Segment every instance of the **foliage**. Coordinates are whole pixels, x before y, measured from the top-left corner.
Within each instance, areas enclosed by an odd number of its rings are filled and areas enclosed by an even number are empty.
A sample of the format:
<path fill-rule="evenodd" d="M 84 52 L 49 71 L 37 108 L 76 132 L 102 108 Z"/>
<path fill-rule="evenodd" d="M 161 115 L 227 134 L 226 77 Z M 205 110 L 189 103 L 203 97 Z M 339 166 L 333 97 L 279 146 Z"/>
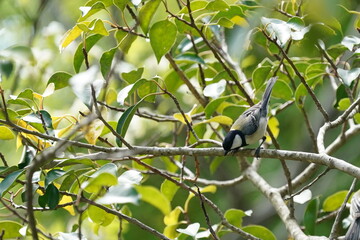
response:
<path fill-rule="evenodd" d="M 3 1 L 1 9 L 4 42 L 0 44 L 0 155 L 3 165 L 0 169 L 0 190 L 3 215 L 12 216 L 0 222 L 0 238 L 67 239 L 240 239 L 310 239 L 314 236 L 344 235 L 346 231 L 334 219 L 336 212 L 340 214 L 354 188 L 349 190 L 351 179 L 360 177 L 360 169 L 355 165 L 360 153 L 355 137 L 360 132 L 359 81 L 360 12 L 356 3 L 344 0 L 338 5 L 324 1 L 267 1 L 200 0 L 174 1 L 146 0 L 142 1 L 90 0 L 85 3 L 51 3 L 39 0 L 36 4 L 19 1 Z M 231 125 L 242 112 L 260 100 L 267 81 L 272 76 L 279 76 L 273 90 L 266 147 L 278 150 L 261 149 L 261 156 L 276 159 L 263 161 L 254 158 L 254 152 L 246 149 L 223 157 L 221 141 Z M 27 23 L 27 40 L 18 25 L 19 36 L 6 26 L 6 21 L 17 24 L 14 18 Z"/>

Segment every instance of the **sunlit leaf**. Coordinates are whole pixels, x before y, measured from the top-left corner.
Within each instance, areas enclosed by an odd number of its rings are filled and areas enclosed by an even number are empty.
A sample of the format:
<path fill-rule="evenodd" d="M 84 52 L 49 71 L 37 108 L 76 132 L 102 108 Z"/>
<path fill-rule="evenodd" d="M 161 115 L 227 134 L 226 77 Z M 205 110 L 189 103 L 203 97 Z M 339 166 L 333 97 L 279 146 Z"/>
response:
<path fill-rule="evenodd" d="M 4 126 L 0 126 L 0 140 L 10 140 L 15 138 L 15 135 L 14 134 L 8 127 Z"/>
<path fill-rule="evenodd" d="M 79 37 L 82 32 L 82 31 L 76 24 L 72 29 L 68 30 L 63 37 L 63 39 L 61 40 L 59 48 L 61 52 L 64 48 L 65 48 L 77 38 Z"/>
<path fill-rule="evenodd" d="M 181 228 L 177 229 L 178 232 L 194 237 L 195 237 L 198 232 L 200 228 L 200 224 L 198 223 L 194 223 L 189 225 L 188 224 L 187 228 L 183 229 Z"/>
<path fill-rule="evenodd" d="M 280 131 L 279 126 L 279 122 L 277 118 L 275 117 L 270 117 L 268 121 L 268 126 L 270 129 L 272 133 L 275 138 L 275 140 L 278 136 Z M 270 143 L 271 143 L 271 139 L 267 134 L 267 142 Z"/>
<path fill-rule="evenodd" d="M 360 44 L 360 38 L 359 38 L 355 36 L 345 36 L 341 43 L 343 45 L 350 51 L 353 51 L 354 50 L 354 46 L 355 46 Z"/>
<path fill-rule="evenodd" d="M 129 50 L 134 41 L 136 40 L 137 36 L 134 34 L 133 34 L 123 31 L 120 30 L 116 32 L 115 36 L 117 40 L 119 47 L 124 53 L 128 53 Z"/>
<path fill-rule="evenodd" d="M 324 201 L 322 208 L 323 211 L 327 212 L 331 212 L 337 210 L 343 203 L 346 196 L 348 192 L 347 190 L 343 190 L 345 191 L 340 191 L 333 194 L 327 197 Z"/>
<path fill-rule="evenodd" d="M 121 11 L 125 11 L 123 10 L 127 7 L 125 6 L 131 1 L 127 0 L 113 0 L 114 5 L 118 7 Z"/>
<path fill-rule="evenodd" d="M 79 8 L 82 13 L 82 16 L 78 19 L 78 23 L 79 22 L 86 20 L 88 18 L 101 10 L 106 10 L 106 8 L 104 4 L 100 1 L 99 1 L 90 7 L 91 6 L 84 6 Z"/>
<path fill-rule="evenodd" d="M 233 121 L 231 118 L 223 115 L 218 115 L 220 116 L 216 116 L 198 123 L 197 124 L 207 123 L 211 122 L 215 122 L 225 125 L 229 126 L 232 125 Z"/>
<path fill-rule="evenodd" d="M 116 204 L 114 203 L 122 204 L 129 203 L 138 204 L 138 202 L 140 198 L 139 194 L 137 192 L 131 184 L 121 184 L 119 183 L 118 185 L 110 187 L 104 196 L 100 197 L 96 202 L 102 204 Z"/>
<path fill-rule="evenodd" d="M 153 25 L 150 30 L 149 34 L 151 46 L 154 52 L 158 62 L 159 62 L 163 55 L 170 51 L 175 42 L 177 34 L 177 26 L 168 20 L 164 20 L 153 24 Z"/>
<path fill-rule="evenodd" d="M 270 230 L 263 226 L 255 225 L 249 225 L 244 227 L 243 226 L 242 230 L 253 235 L 254 236 L 259 238 L 263 240 L 275 240 L 277 239 L 273 233 Z"/>
<path fill-rule="evenodd" d="M 292 100 L 293 98 L 293 92 L 289 85 L 289 84 L 284 81 L 279 79 L 275 84 L 273 88 L 272 95 L 273 97 L 278 98 L 285 100 Z"/>
<path fill-rule="evenodd" d="M 141 196 L 141 200 L 142 200 L 152 205 L 161 211 L 164 215 L 168 215 L 171 211 L 171 206 L 169 201 L 164 194 L 163 194 L 156 188 L 152 186 L 136 186 L 135 188 L 139 193 Z"/>
<path fill-rule="evenodd" d="M 214 99 L 218 98 L 225 90 L 226 86 L 226 80 L 220 80 L 219 82 L 207 85 L 204 89 L 203 92 L 204 96 L 210 97 Z"/>
<path fill-rule="evenodd" d="M 73 65 L 76 73 L 79 73 L 81 67 L 83 62 L 84 62 L 84 58 L 83 47 L 85 47 L 86 52 L 89 53 L 89 52 L 94 45 L 104 36 L 100 34 L 95 34 L 90 36 L 85 39 L 85 45 L 84 43 L 80 43 L 78 46 L 76 51 L 74 55 L 73 61 Z"/>
<path fill-rule="evenodd" d="M 294 202 L 301 204 L 303 204 L 310 200 L 312 198 L 312 194 L 311 190 L 307 189 L 301 192 L 301 193 L 294 196 L 293 198 Z"/>
<path fill-rule="evenodd" d="M 22 236 L 19 231 L 23 226 L 23 225 L 15 221 L 3 220 L 4 221 L 0 221 L 0 232 L 2 232 L 3 233 L 2 238 L 5 239 L 12 239 L 21 238 Z"/>
<path fill-rule="evenodd" d="M 340 69 L 342 68 L 337 68 L 337 71 L 339 75 L 344 82 L 347 86 L 350 86 L 352 82 L 356 79 L 357 79 L 360 74 L 360 68 L 354 68 L 350 70 Z"/>
<path fill-rule="evenodd" d="M 224 216 L 227 220 L 228 222 L 237 227 L 240 228 L 242 227 L 243 217 L 247 216 L 244 211 L 237 209 L 229 209 L 225 212 Z"/>
<path fill-rule="evenodd" d="M 338 103 L 338 110 L 343 111 L 344 111 L 349 108 L 349 107 L 351 104 L 351 102 L 349 98 L 345 98 L 341 99 Z"/>
<path fill-rule="evenodd" d="M 146 35 L 149 29 L 149 26 L 154 15 L 161 1 L 159 0 L 150 0 L 142 7 L 141 8 L 139 12 L 139 17 L 140 27 Z"/>
<path fill-rule="evenodd" d="M 114 220 L 115 216 L 114 214 L 107 213 L 105 210 L 101 209 L 98 207 L 92 205 L 91 204 L 87 210 L 88 214 L 88 215 L 93 222 L 101 225 L 102 226 L 107 226 Z"/>
<path fill-rule="evenodd" d="M 95 91 L 95 96 L 98 96 L 102 87 L 104 83 L 105 82 L 101 79 L 97 79 L 98 68 L 95 66 L 93 66 L 87 70 L 76 75 L 75 75 L 69 79 L 69 83 L 73 91 L 78 98 L 90 109 L 91 109 L 93 102 L 92 91 L 91 87 L 92 85 Z"/>
<path fill-rule="evenodd" d="M 169 201 L 172 201 L 173 198 L 179 188 L 176 184 L 166 179 L 161 185 L 161 193 L 165 195 Z"/>
<path fill-rule="evenodd" d="M 124 80 L 131 84 L 134 83 L 141 78 L 142 74 L 143 74 L 144 68 L 142 67 L 143 68 L 139 68 L 135 70 L 128 72 L 123 72 L 121 75 Z"/>
<path fill-rule="evenodd" d="M 185 117 L 184 119 L 184 117 L 181 113 L 177 113 L 173 114 L 173 117 L 178 120 L 184 124 L 186 124 L 186 120 L 189 122 L 190 124 L 192 121 L 192 119 L 190 115 L 186 113 L 184 113 Z M 186 119 L 185 121 L 185 119 L 186 117 Z"/>
<path fill-rule="evenodd" d="M 102 75 L 105 78 L 103 79 L 107 79 L 111 69 L 113 59 L 117 49 L 117 47 L 116 47 L 104 52 L 101 57 L 100 60 L 100 67 Z"/>

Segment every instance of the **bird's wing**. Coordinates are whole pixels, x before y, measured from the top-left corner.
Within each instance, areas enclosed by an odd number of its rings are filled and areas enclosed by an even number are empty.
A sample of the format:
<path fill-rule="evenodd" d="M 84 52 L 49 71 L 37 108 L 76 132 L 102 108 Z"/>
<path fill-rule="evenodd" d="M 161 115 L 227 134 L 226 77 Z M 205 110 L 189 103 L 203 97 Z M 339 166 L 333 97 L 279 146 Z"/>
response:
<path fill-rule="evenodd" d="M 243 132 L 245 136 L 246 135 L 250 135 L 254 133 L 258 128 L 260 113 L 259 115 L 260 108 L 260 104 L 259 106 L 258 104 L 253 106 L 241 114 L 239 117 L 232 126 L 231 129 L 235 130 L 239 130 Z"/>

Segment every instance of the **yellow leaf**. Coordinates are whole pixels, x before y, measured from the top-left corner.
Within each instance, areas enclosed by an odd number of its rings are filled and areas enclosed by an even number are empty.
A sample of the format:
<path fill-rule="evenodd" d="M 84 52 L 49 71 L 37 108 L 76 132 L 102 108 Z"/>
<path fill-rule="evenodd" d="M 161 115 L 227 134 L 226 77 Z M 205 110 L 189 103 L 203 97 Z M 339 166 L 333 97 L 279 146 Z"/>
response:
<path fill-rule="evenodd" d="M 64 195 L 61 199 L 59 203 L 59 205 L 61 204 L 65 204 L 73 201 L 71 197 L 66 195 Z M 63 209 L 67 210 L 72 216 L 75 216 L 75 211 L 73 206 L 72 205 L 68 205 L 68 206 L 63 207 Z"/>
<path fill-rule="evenodd" d="M 94 145 L 96 142 L 96 141 L 101 134 L 103 130 L 104 126 L 104 125 L 101 121 L 97 119 L 98 120 L 94 120 L 90 125 L 85 128 L 85 138 L 89 143 Z"/>
<path fill-rule="evenodd" d="M 73 125 L 71 123 L 70 125 L 64 128 L 59 131 L 58 130 L 57 136 L 60 137 L 61 137 L 72 128 Z"/>
<path fill-rule="evenodd" d="M 268 121 L 268 125 L 275 138 L 277 138 L 279 134 L 280 129 L 279 128 L 279 122 L 276 117 L 270 117 L 270 119 Z M 271 139 L 267 134 L 267 138 L 266 142 L 268 143 L 271 143 Z"/>
<path fill-rule="evenodd" d="M 179 224 L 178 218 L 179 218 L 180 213 L 184 212 L 183 211 L 181 207 L 179 206 L 177 206 L 177 207 L 164 217 L 164 223 L 167 225 L 172 225 Z"/>
<path fill-rule="evenodd" d="M 60 51 L 61 51 L 77 38 L 79 37 L 82 32 L 82 30 L 76 25 L 71 29 L 66 32 L 63 38 L 60 43 Z"/>
<path fill-rule="evenodd" d="M 187 114 L 191 116 L 195 114 L 197 109 L 197 104 L 194 104 L 194 106 L 192 108 Z"/>
<path fill-rule="evenodd" d="M 245 27 L 249 26 L 248 25 L 248 23 L 245 18 L 243 18 L 239 16 L 235 16 L 231 18 L 230 21 L 237 25 Z"/>
<path fill-rule="evenodd" d="M 175 113 L 173 116 L 174 118 L 178 120 L 184 124 L 186 124 L 186 123 L 185 119 L 181 113 Z M 191 116 L 187 113 L 185 113 L 185 116 L 189 123 L 193 122 L 192 121 L 192 120 Z"/>
<path fill-rule="evenodd" d="M 230 126 L 233 122 L 234 121 L 230 118 L 226 116 L 220 115 L 221 116 L 216 116 L 210 119 L 197 123 L 198 124 L 206 123 L 211 122 L 215 122 L 226 125 Z"/>
<path fill-rule="evenodd" d="M 110 105 L 111 104 L 117 100 L 117 93 L 114 89 L 110 88 L 112 89 L 109 89 L 107 93 L 105 98 L 105 102 Z"/>
<path fill-rule="evenodd" d="M 15 138 L 15 135 L 14 134 L 8 127 L 4 126 L 0 126 L 0 140 L 10 140 Z"/>

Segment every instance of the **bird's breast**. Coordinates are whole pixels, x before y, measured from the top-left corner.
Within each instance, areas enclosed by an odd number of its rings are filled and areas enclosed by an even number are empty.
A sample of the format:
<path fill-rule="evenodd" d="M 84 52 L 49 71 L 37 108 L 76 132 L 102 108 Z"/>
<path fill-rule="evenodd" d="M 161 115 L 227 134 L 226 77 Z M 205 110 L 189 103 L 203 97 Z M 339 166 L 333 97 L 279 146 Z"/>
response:
<path fill-rule="evenodd" d="M 245 135 L 246 143 L 250 145 L 251 144 L 257 143 L 265 134 L 267 123 L 267 118 L 260 118 L 258 129 L 251 135 Z"/>

